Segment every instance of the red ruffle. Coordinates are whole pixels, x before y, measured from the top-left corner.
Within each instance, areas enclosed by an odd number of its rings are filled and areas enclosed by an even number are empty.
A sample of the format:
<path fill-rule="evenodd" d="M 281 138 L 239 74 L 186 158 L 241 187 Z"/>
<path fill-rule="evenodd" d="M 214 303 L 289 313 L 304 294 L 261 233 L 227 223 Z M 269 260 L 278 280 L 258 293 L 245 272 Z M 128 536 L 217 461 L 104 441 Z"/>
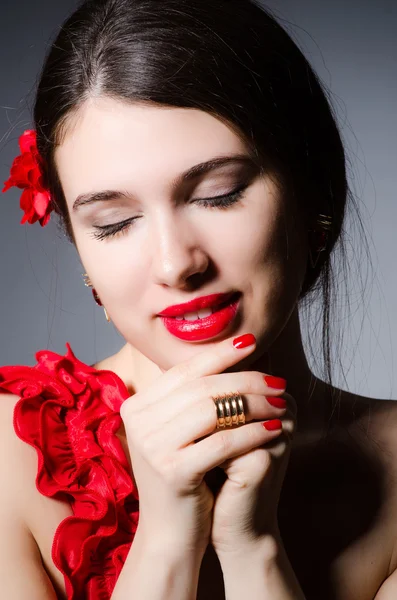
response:
<path fill-rule="evenodd" d="M 33 366 L 8 366 L 0 368 L 0 389 L 18 395 L 20 399 L 14 408 L 14 428 L 19 438 L 36 449 L 38 458 L 37 488 L 41 494 L 69 502 L 74 515 L 64 519 L 57 528 L 52 545 L 52 560 L 64 576 L 68 600 L 106 600 L 110 598 L 132 542 L 137 527 L 139 514 L 139 499 L 122 445 L 116 434 L 121 424 L 120 407 L 129 394 L 122 380 L 114 372 L 95 369 L 77 360 L 67 342 L 65 357 L 45 349 L 36 354 L 37 365 Z"/>

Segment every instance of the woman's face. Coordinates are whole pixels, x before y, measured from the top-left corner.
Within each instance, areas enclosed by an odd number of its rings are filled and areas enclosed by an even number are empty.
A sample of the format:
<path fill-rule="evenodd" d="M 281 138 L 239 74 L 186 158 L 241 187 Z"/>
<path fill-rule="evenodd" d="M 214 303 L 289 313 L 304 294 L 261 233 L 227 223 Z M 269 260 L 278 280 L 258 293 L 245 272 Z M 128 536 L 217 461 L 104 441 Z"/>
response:
<path fill-rule="evenodd" d="M 225 337 L 251 332 L 255 334 L 261 349 L 266 350 L 283 329 L 296 305 L 306 269 L 307 245 L 302 219 L 293 218 L 295 213 L 270 177 L 262 174 L 250 161 L 248 150 L 238 136 L 224 123 L 203 111 L 123 103 L 102 97 L 87 103 L 69 126 L 63 142 L 57 149 L 55 158 L 67 202 L 78 251 L 85 269 L 116 327 L 128 343 L 165 370 Z M 240 297 L 237 315 L 222 332 L 202 340 L 183 340 L 169 332 L 158 314 L 168 306 L 187 302 L 197 297 L 239 291 Z M 182 175 L 193 167 L 216 158 L 238 156 L 247 159 L 226 162 L 206 172 L 182 180 Z M 231 194 L 244 188 L 242 195 L 231 196 L 227 207 L 210 207 L 208 199 Z M 87 194 L 112 191 L 89 203 Z M 122 229 L 114 225 L 125 222 Z"/>

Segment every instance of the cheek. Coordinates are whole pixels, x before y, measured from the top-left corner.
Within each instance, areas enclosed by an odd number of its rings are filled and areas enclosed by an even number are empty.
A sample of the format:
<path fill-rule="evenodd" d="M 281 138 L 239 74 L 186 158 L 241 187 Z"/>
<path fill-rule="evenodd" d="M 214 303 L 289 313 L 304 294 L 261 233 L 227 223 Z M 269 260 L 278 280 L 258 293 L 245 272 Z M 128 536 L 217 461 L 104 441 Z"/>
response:
<path fill-rule="evenodd" d="M 235 237 L 229 232 L 222 243 L 223 249 L 223 263 L 227 265 L 234 276 L 234 280 L 240 281 L 242 286 L 255 297 L 260 298 L 260 303 L 272 313 L 279 309 L 283 311 L 296 302 L 300 292 L 307 266 L 307 243 L 302 227 L 296 220 L 281 212 L 281 203 L 262 203 L 254 216 L 242 215 L 235 227 Z M 225 261 L 228 255 L 229 262 Z"/>
<path fill-rule="evenodd" d="M 216 256 L 221 257 L 223 266 L 228 265 L 233 269 L 245 273 L 251 277 L 265 268 L 269 268 L 282 261 L 283 245 L 281 231 L 277 224 L 277 217 L 266 207 L 261 207 L 261 210 L 239 214 L 224 231 L 220 231 L 216 247 Z"/>
<path fill-rule="evenodd" d="M 77 239 L 77 246 L 78 253 L 86 271 L 90 274 L 92 280 L 104 305 L 108 304 L 109 306 L 124 303 L 127 298 L 130 304 L 141 294 L 143 285 L 147 284 L 147 269 L 140 254 L 132 251 L 124 241 L 109 241 L 85 240 Z"/>

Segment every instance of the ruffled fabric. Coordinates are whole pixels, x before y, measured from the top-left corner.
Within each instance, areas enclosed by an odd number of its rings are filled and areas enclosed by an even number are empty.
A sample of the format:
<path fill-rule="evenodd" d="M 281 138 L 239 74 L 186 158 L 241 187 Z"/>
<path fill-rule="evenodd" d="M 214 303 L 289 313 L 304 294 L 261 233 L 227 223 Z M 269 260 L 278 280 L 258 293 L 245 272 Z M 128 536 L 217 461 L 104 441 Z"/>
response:
<path fill-rule="evenodd" d="M 69 502 L 74 515 L 64 519 L 57 528 L 52 545 L 52 560 L 64 577 L 68 600 L 106 600 L 110 598 L 134 537 L 139 518 L 139 497 L 122 445 L 116 434 L 122 422 L 119 412 L 121 405 L 130 395 L 121 378 L 111 371 L 97 370 L 77 360 L 67 342 L 65 357 L 45 349 L 36 354 L 37 365 L 33 366 L 6 366 L 0 368 L 0 391 L 8 391 L 21 397 L 14 408 L 14 428 L 19 438 L 36 449 L 38 457 L 37 488 L 42 495 Z"/>

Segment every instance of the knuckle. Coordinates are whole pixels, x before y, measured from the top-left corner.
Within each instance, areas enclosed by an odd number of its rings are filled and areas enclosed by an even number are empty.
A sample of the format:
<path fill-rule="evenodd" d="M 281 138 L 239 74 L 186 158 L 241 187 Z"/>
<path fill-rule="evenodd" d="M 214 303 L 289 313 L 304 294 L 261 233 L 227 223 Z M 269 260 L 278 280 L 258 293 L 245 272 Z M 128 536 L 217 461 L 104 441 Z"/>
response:
<path fill-rule="evenodd" d="M 286 454 L 290 446 L 288 436 L 283 434 L 282 436 L 268 444 L 269 452 L 271 455 L 272 459 L 282 459 Z M 274 469 L 272 461 L 269 467 L 269 470 Z"/>
<path fill-rule="evenodd" d="M 123 421 L 135 421 L 138 410 L 142 410 L 136 408 L 142 404 L 138 401 L 137 394 L 135 395 L 128 398 L 122 403 L 119 412 L 120 416 Z M 132 419 L 132 415 L 135 417 Z"/>
<path fill-rule="evenodd" d="M 293 416 L 295 419 L 297 415 L 297 404 L 295 399 L 292 395 L 285 392 L 283 394 L 283 398 L 287 401 L 289 413 L 290 412 Z"/>
<path fill-rule="evenodd" d="M 182 482 L 184 478 L 184 471 L 176 454 L 170 454 L 162 458 L 159 464 L 158 469 L 164 482 L 169 486 L 175 488 L 181 487 Z"/>
<path fill-rule="evenodd" d="M 190 380 L 194 378 L 194 370 L 193 366 L 190 361 L 186 361 L 176 365 L 174 373 L 179 383 L 183 384 L 182 383 L 186 381 Z"/>
<path fill-rule="evenodd" d="M 258 381 L 256 372 L 241 372 L 241 383 L 240 388 L 244 390 L 244 393 L 257 393 L 258 389 Z"/>
<path fill-rule="evenodd" d="M 246 434 L 248 441 L 249 447 L 253 448 L 258 446 L 258 444 L 263 443 L 263 428 L 260 433 L 253 423 L 244 426 L 244 430 Z"/>
<path fill-rule="evenodd" d="M 164 481 L 171 485 L 175 482 L 175 478 L 177 471 L 175 464 L 175 460 L 174 457 L 168 455 L 163 458 L 158 466 L 158 469 Z"/>
<path fill-rule="evenodd" d="M 258 448 L 247 455 L 249 462 L 249 467 L 251 468 L 256 472 L 262 472 L 260 473 L 266 472 L 270 469 L 272 462 L 270 453 L 266 449 L 262 448 Z"/>
<path fill-rule="evenodd" d="M 140 451 L 145 458 L 154 457 L 155 451 L 158 447 L 158 441 L 156 440 L 156 436 L 152 434 L 141 435 L 141 433 L 139 441 L 135 440 L 135 445 L 139 447 Z"/>
<path fill-rule="evenodd" d="M 259 453 L 259 464 L 258 466 L 267 472 L 271 470 L 273 463 L 272 458 L 270 453 L 266 451 Z"/>
<path fill-rule="evenodd" d="M 244 388 L 245 393 L 256 394 L 261 392 L 263 388 L 263 374 L 257 371 L 248 371 L 241 373 L 242 377 L 242 386 L 240 386 Z"/>
<path fill-rule="evenodd" d="M 250 378 L 252 389 L 252 393 L 257 393 L 258 388 L 260 390 L 264 389 L 263 388 L 264 382 L 264 377 L 263 373 L 256 371 L 252 373 L 252 377 Z"/>
<path fill-rule="evenodd" d="M 294 419 L 284 419 L 283 422 L 283 433 L 288 434 L 288 436 L 292 436 L 294 433 L 296 428 Z"/>
<path fill-rule="evenodd" d="M 210 425 L 215 425 L 217 415 L 215 401 L 215 393 L 210 378 L 204 377 L 197 382 L 197 386 L 194 391 L 195 396 L 197 397 L 196 404 L 200 420 Z"/>
<path fill-rule="evenodd" d="M 141 439 L 145 434 L 147 423 L 143 417 L 138 413 L 133 414 L 128 410 L 126 414 L 123 419 L 126 431 L 128 431 L 129 438 L 135 442 Z"/>
<path fill-rule="evenodd" d="M 295 422 L 291 420 L 286 422 L 284 427 L 283 428 L 284 433 L 288 436 L 288 440 L 291 441 L 294 436 L 296 430 L 295 423 Z"/>
<path fill-rule="evenodd" d="M 197 488 L 197 486 L 201 483 L 203 476 L 200 474 L 193 471 L 190 464 L 188 464 L 183 459 L 180 453 L 170 456 L 164 460 L 161 466 L 161 475 L 165 483 L 174 490 L 178 490 L 181 493 L 189 493 Z"/>
<path fill-rule="evenodd" d="M 232 445 L 231 436 L 228 435 L 229 432 L 222 432 L 224 431 L 213 434 L 214 449 L 217 456 L 225 461 L 231 455 L 232 451 Z"/>
<path fill-rule="evenodd" d="M 230 341 L 226 341 L 226 343 L 224 346 L 221 344 L 216 345 L 216 346 L 213 350 L 213 354 L 216 360 L 220 362 L 224 362 L 226 352 L 229 356 L 231 347 Z"/>
<path fill-rule="evenodd" d="M 197 417 L 202 424 L 209 427 L 210 426 L 216 427 L 216 421 L 217 415 L 216 410 L 215 403 L 212 403 L 212 409 L 210 403 L 206 400 L 202 400 L 197 403 L 197 408 L 198 412 Z"/>
<path fill-rule="evenodd" d="M 121 404 L 119 412 L 121 417 L 123 421 L 127 420 L 131 410 L 132 410 L 131 404 L 131 399 L 127 399 Z"/>
<path fill-rule="evenodd" d="M 201 399 L 204 395 L 207 398 L 211 398 L 214 394 L 214 392 L 209 378 L 207 377 L 201 377 L 197 384 L 197 391 Z"/>

